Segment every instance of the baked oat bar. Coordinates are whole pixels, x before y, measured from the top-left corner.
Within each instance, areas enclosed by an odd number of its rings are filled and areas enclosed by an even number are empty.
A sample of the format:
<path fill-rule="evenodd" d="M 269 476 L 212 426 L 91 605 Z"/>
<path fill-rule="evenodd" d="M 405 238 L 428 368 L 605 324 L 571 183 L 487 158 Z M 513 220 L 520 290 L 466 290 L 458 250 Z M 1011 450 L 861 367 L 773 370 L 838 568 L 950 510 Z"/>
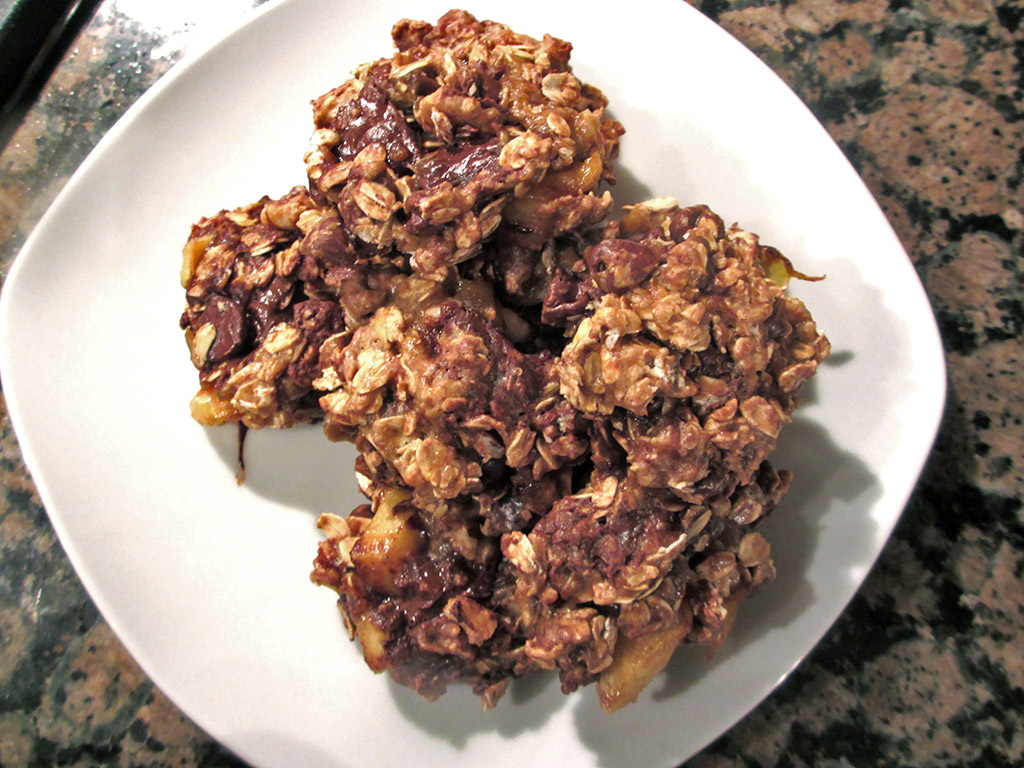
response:
<path fill-rule="evenodd" d="M 566 324 L 571 335 L 559 359 L 560 392 L 597 428 L 606 445 L 600 456 L 624 453 L 624 463 L 643 487 L 669 489 L 681 498 L 699 504 L 709 497 L 731 494 L 738 485 L 747 484 L 776 443 L 779 432 L 797 406 L 797 393 L 829 352 L 829 344 L 800 300 L 787 296 L 777 268 L 785 259 L 755 236 L 736 227 L 726 228 L 720 218 L 705 206 L 679 208 L 674 201 L 660 200 L 634 206 L 621 221 L 612 223 L 569 272 L 561 269 L 545 300 L 545 319 Z"/>
<path fill-rule="evenodd" d="M 479 21 L 464 11 L 452 10 L 435 24 L 404 19 L 392 31 L 396 55 L 360 66 L 352 79 L 313 101 L 315 130 L 305 159 L 311 188 L 319 197 L 336 206 L 348 229 L 386 261 L 404 253 L 413 271 L 441 280 L 449 267 L 478 253 L 482 242 L 493 236 L 535 251 L 554 236 L 594 224 L 604 218 L 612 202 L 609 194 L 595 194 L 601 180 L 612 181 L 611 162 L 617 154 L 621 125 L 605 116 L 606 99 L 597 89 L 578 80 L 569 68 L 570 44 L 547 35 L 539 41 L 491 21 Z"/>
<path fill-rule="evenodd" d="M 454 681 L 468 682 L 490 707 L 512 679 L 541 670 L 558 670 L 565 692 L 597 680 L 602 706 L 612 711 L 633 700 L 681 643 L 700 643 L 714 650 L 727 635 L 741 601 L 775 575 L 768 542 L 754 529 L 785 492 L 791 478 L 765 461 L 796 405 L 798 391 L 830 349 L 800 301 L 784 295 L 789 263 L 748 232 L 728 227 L 705 206 L 681 209 L 670 200 L 642 204 L 551 262 L 542 323 L 564 334 L 562 342 L 540 353 L 521 354 L 499 320 L 504 309 L 477 279 L 447 286 L 410 277 L 423 293 L 383 307 L 356 332 L 339 334 L 324 346 L 325 410 L 341 436 L 354 438 L 361 454 L 357 470 L 371 503 L 346 519 L 327 515 L 320 522 L 326 533 L 311 578 L 338 591 L 342 614 L 370 664 L 433 699 Z M 537 428 L 541 411 L 557 414 L 548 433 Z M 524 455 L 521 434 L 529 437 L 532 453 Z"/>
<path fill-rule="evenodd" d="M 199 370 L 200 388 L 191 403 L 192 416 L 204 426 L 239 421 L 250 427 L 283 427 L 320 418 L 320 407 L 311 381 L 319 374 L 319 347 L 328 336 L 361 322 L 385 300 L 392 273 L 386 270 L 369 270 L 356 260 L 354 248 L 335 211 L 315 204 L 304 187 L 297 187 L 280 199 L 262 198 L 258 202 L 202 219 L 194 226 L 184 248 L 181 281 L 186 293 L 186 307 L 180 319 L 194 366 Z"/>

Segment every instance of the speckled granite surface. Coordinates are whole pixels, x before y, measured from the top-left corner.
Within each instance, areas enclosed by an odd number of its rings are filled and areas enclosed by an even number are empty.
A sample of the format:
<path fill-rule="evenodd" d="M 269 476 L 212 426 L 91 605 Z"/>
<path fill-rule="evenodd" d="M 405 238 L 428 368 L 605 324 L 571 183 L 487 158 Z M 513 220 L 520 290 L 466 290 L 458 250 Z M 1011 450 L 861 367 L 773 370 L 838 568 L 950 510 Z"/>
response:
<path fill-rule="evenodd" d="M 852 604 L 812 654 L 780 688 L 733 729 L 686 764 L 697 768 L 736 766 L 1007 766 L 1024 764 L 1024 481 L 1024 384 L 1021 380 L 1024 327 L 1024 191 L 1024 7 L 1016 0 L 801 0 L 790 2 L 704 0 L 695 4 L 756 52 L 805 100 L 851 159 L 887 213 L 917 267 L 939 319 L 949 366 L 949 401 L 935 449 L 896 533 Z M 226 766 L 239 762 L 183 717 L 139 669 L 100 617 L 67 563 L 24 467 L 4 411 L 0 444 L 0 766 Z M 88 152 L 121 113 L 179 57 L 192 32 L 185 7 L 169 22 L 141 12 L 137 2 L 107 0 L 0 159 L 0 256 L 4 272 L 43 211 Z M 234 1 L 219 12 L 242 13 L 251 3 Z"/>

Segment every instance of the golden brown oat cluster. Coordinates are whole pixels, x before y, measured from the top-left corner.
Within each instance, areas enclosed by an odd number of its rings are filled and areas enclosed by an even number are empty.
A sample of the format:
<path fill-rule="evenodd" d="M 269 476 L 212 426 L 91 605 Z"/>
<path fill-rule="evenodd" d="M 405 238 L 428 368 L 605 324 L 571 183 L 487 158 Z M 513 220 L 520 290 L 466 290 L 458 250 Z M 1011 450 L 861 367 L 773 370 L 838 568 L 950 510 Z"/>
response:
<path fill-rule="evenodd" d="M 609 194 L 594 194 L 601 180 L 611 180 L 610 162 L 617 154 L 621 125 L 604 117 L 605 99 L 599 90 L 579 81 L 569 69 L 570 44 L 548 35 L 540 42 L 494 22 L 479 22 L 467 13 L 453 10 L 435 25 L 405 20 L 393 28 L 396 55 L 360 66 L 352 79 L 313 101 L 316 130 L 305 159 L 311 187 L 320 198 L 335 206 L 349 229 L 379 260 L 407 254 L 410 268 L 423 275 L 442 278 L 449 267 L 473 256 L 489 236 L 537 249 L 554 237 L 601 221 L 612 203 Z"/>
<path fill-rule="evenodd" d="M 568 70 L 569 44 L 547 37 L 535 40 L 453 10 L 435 25 L 402 20 L 393 29 L 398 54 L 358 68 L 355 78 L 314 101 L 315 133 L 306 159 L 310 186 L 198 222 L 187 243 L 181 279 L 188 298 L 182 324 L 202 385 L 191 406 L 199 423 L 280 427 L 320 420 L 330 440 L 352 440 L 358 449 L 357 479 L 369 502 L 345 517 L 324 514 L 312 580 L 338 591 L 342 617 L 370 665 L 433 699 L 454 682 L 467 683 L 491 707 L 515 677 L 557 669 L 565 692 L 596 680 L 602 706 L 611 711 L 633 700 L 682 642 L 717 647 L 728 633 L 740 601 L 775 575 L 768 543 L 754 528 L 784 494 L 792 478 L 765 460 L 829 346 L 801 302 L 786 296 L 785 281 L 798 274 L 780 254 L 701 206 L 682 208 L 665 198 L 631 207 L 623 218 L 598 228 L 611 199 L 596 186 L 609 180 L 621 127 L 604 117 L 605 99 Z"/>

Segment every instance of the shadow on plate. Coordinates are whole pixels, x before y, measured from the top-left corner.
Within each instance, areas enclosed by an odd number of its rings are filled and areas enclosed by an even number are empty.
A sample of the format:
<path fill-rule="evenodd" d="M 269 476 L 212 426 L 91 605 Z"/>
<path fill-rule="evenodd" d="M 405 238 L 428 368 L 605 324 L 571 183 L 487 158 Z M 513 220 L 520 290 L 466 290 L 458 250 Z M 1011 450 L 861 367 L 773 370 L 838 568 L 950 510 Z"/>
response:
<path fill-rule="evenodd" d="M 624 212 L 623 205 L 631 205 L 651 199 L 657 196 L 650 186 L 640 181 L 638 177 L 631 172 L 629 168 L 621 163 L 616 163 L 614 170 L 616 182 L 610 189 L 614 202 L 614 206 L 608 220 L 621 218 Z"/>
<path fill-rule="evenodd" d="M 870 510 L 881 493 L 879 481 L 859 458 L 838 448 L 821 425 L 798 418 L 784 430 L 778 448 L 771 458 L 775 466 L 796 468 L 792 487 L 773 514 L 759 528 L 770 542 L 778 573 L 776 580 L 742 605 L 734 630 L 712 661 L 701 647 L 686 647 L 677 652 L 663 674 L 650 685 L 649 693 L 641 694 L 658 704 L 683 695 L 718 667 L 727 665 L 770 632 L 796 622 L 815 602 L 815 589 L 808 576 L 826 509 L 838 503 L 853 512 Z M 600 764 L 610 766 L 628 763 L 636 754 L 618 726 L 593 702 L 586 701 L 577 706 L 574 717 L 581 740 L 598 755 Z M 876 522 L 867 514 L 846 515 L 849 563 L 871 562 L 876 546 L 878 532 Z M 655 761 L 679 761 L 678 744 L 670 739 L 649 744 L 643 758 Z M 627 720 L 642 714 L 642 701 L 615 716 Z M 863 574 L 849 573 L 842 577 L 859 580 Z M 718 735 L 708 733 L 707 742 Z"/>
<path fill-rule="evenodd" d="M 860 459 L 837 448 L 820 425 L 798 419 L 789 426 L 772 458 L 773 465 L 784 467 L 798 466 L 791 488 L 778 507 L 759 529 L 770 543 L 777 570 L 776 579 L 761 592 L 742 604 L 732 633 L 709 665 L 703 652 L 683 656 L 679 663 L 670 665 L 661 687 L 652 695 L 656 701 L 680 694 L 717 664 L 724 664 L 773 629 L 793 624 L 812 605 L 816 597 L 814 587 L 807 577 L 818 542 L 823 513 L 831 505 L 841 501 L 847 510 L 869 510 L 881 493 L 878 481 Z M 849 562 L 870 562 L 876 549 L 877 525 L 869 515 L 861 514 L 845 522 L 856 524 L 847 537 Z M 859 580 L 860 575 L 844 576 Z"/>
<path fill-rule="evenodd" d="M 454 685 L 436 702 L 428 702 L 410 689 L 389 680 L 389 690 L 397 707 L 409 723 L 438 738 L 442 738 L 456 748 L 462 748 L 473 734 L 484 732 L 497 732 L 508 739 L 544 725 L 566 703 L 555 673 L 545 673 L 514 681 L 496 707 L 486 712 L 481 712 L 480 700 L 464 685 Z"/>
<path fill-rule="evenodd" d="M 353 445 L 346 443 L 333 443 L 327 439 L 319 425 L 298 425 L 289 429 L 248 430 L 244 440 L 245 477 L 243 486 L 251 492 L 284 506 L 307 511 L 315 516 L 329 511 L 346 517 L 355 506 L 366 502 L 355 483 L 354 466 L 357 453 Z M 237 426 L 229 425 L 205 430 L 208 438 L 226 467 L 236 474 L 239 469 L 239 439 Z"/>
<path fill-rule="evenodd" d="M 317 746 L 301 740 L 290 734 L 275 732 L 242 733 L 228 734 L 224 740 L 227 744 L 243 745 L 244 753 L 261 757 L 261 764 L 300 766 L 323 768 L 351 768 L 350 756 L 345 750 L 343 740 L 339 738 L 337 751 L 329 752 Z M 242 753 L 236 752 L 237 757 L 244 757 Z"/>
<path fill-rule="evenodd" d="M 785 432 L 772 461 L 781 466 L 797 466 L 797 475 L 789 494 L 761 529 L 772 544 L 779 576 L 763 593 L 745 603 L 733 633 L 712 663 L 707 661 L 702 648 L 686 648 L 676 655 L 664 674 L 652 684 L 650 698 L 655 702 L 665 702 L 683 694 L 716 667 L 727 664 L 769 632 L 795 622 L 814 603 L 815 592 L 807 576 L 817 545 L 824 509 L 838 502 L 851 509 L 869 510 L 880 493 L 878 481 L 859 458 L 838 448 L 819 424 L 797 418 Z M 397 706 L 409 722 L 461 748 L 474 733 L 495 730 L 508 738 L 540 726 L 568 701 L 560 693 L 556 674 L 541 674 L 514 683 L 494 711 L 480 715 L 478 702 L 464 686 L 453 686 L 438 705 L 425 702 L 414 692 L 391 682 L 390 689 Z M 633 727 L 628 723 L 642 712 L 638 706 L 610 718 L 599 706 L 592 685 L 573 695 L 571 702 L 579 736 L 598 754 L 601 765 L 627 764 L 636 754 L 636 746 L 623 730 Z M 877 536 L 876 525 L 870 515 L 857 515 L 849 532 L 851 563 L 870 559 Z M 676 746 L 667 742 L 662 746 L 647 744 L 668 761 L 678 758 Z"/>

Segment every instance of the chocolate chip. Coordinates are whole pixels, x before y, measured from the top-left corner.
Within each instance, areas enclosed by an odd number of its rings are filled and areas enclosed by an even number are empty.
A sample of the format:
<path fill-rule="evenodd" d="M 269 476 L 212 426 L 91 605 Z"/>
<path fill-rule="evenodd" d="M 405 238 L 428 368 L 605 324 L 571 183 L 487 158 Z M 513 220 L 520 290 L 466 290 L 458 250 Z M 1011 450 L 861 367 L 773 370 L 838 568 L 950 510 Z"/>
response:
<path fill-rule="evenodd" d="M 496 488 L 502 488 L 507 486 L 512 473 L 511 469 L 502 461 L 497 459 L 493 459 L 482 464 L 481 469 L 482 474 L 481 478 L 487 487 Z"/>

